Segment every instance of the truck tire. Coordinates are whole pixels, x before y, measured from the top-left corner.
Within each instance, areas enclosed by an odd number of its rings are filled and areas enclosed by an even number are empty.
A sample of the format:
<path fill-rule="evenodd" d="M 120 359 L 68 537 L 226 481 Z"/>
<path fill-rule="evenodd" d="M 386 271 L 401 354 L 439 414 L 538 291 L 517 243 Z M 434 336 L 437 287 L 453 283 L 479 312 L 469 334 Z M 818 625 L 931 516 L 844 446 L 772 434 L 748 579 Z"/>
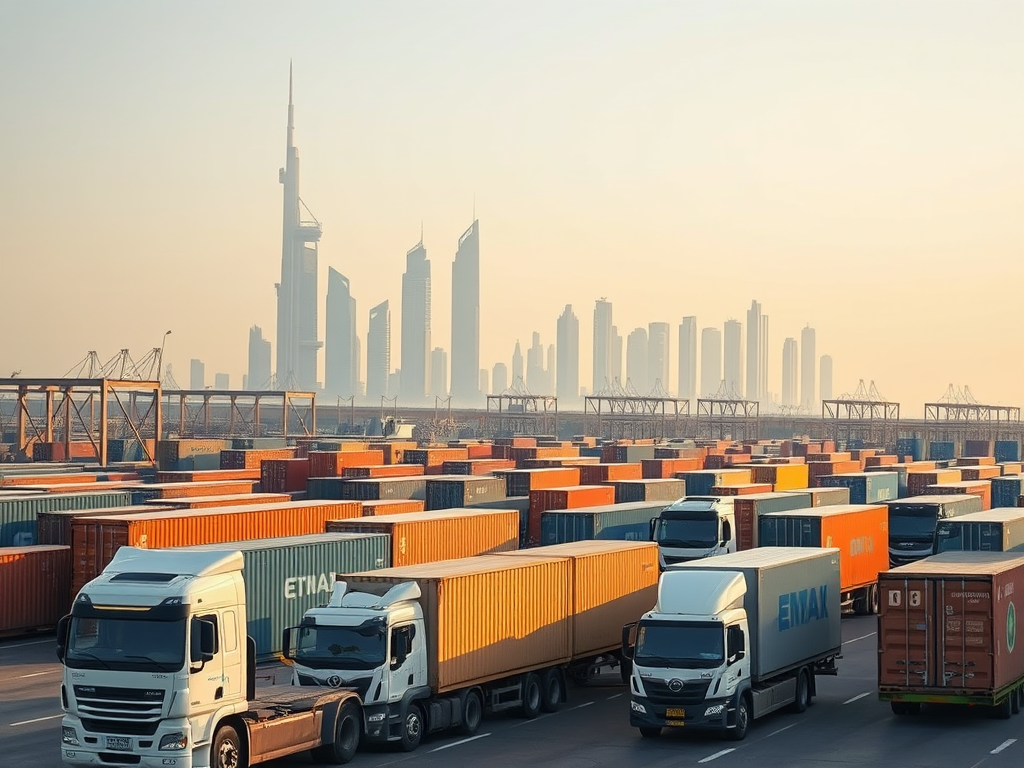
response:
<path fill-rule="evenodd" d="M 1003 720 L 1010 719 L 1013 713 L 1012 709 L 1015 698 L 1015 693 L 1011 693 L 1000 703 L 991 708 L 991 713 L 994 718 Z"/>
<path fill-rule="evenodd" d="M 211 749 L 211 768 L 247 768 L 248 763 L 245 756 L 241 740 L 236 729 L 228 725 L 224 725 L 219 728 L 215 734 Z"/>
<path fill-rule="evenodd" d="M 857 592 L 853 600 L 852 607 L 854 615 L 866 615 L 868 612 L 868 588 L 866 588 Z"/>
<path fill-rule="evenodd" d="M 425 723 L 422 711 L 417 704 L 410 704 L 407 710 L 403 724 L 401 738 L 401 747 L 404 752 L 413 752 L 419 745 L 422 739 L 425 728 Z"/>
<path fill-rule="evenodd" d="M 463 700 L 462 722 L 458 730 L 462 735 L 471 736 L 476 734 L 480 726 L 483 716 L 483 706 L 481 694 L 478 689 L 469 690 Z"/>
<path fill-rule="evenodd" d="M 898 716 L 915 715 L 920 713 L 920 703 L 916 702 L 911 702 L 891 701 L 890 704 L 892 713 Z"/>
<path fill-rule="evenodd" d="M 540 714 L 543 698 L 539 676 L 535 673 L 528 673 L 523 684 L 522 701 L 522 716 L 527 719 L 531 719 L 535 718 Z"/>
<path fill-rule="evenodd" d="M 804 713 L 808 707 L 810 698 L 810 687 L 808 669 L 804 668 L 799 670 L 797 677 L 796 688 L 796 696 L 794 701 L 789 710 L 794 713 Z"/>
<path fill-rule="evenodd" d="M 879 588 L 877 584 L 873 584 L 869 587 L 868 610 L 869 614 L 874 615 L 878 615 L 880 607 L 879 602 Z"/>
<path fill-rule="evenodd" d="M 541 708 L 543 712 L 549 713 L 557 712 L 560 707 L 562 700 L 562 685 L 557 670 L 553 669 L 549 669 L 544 674 L 542 680 L 542 697 Z"/>
<path fill-rule="evenodd" d="M 315 748 L 310 751 L 311 756 L 315 762 L 324 764 L 337 765 L 343 765 L 349 763 L 354 756 L 359 746 L 361 734 L 361 720 L 358 708 L 353 703 L 346 703 L 339 712 L 335 728 L 334 739 L 331 744 L 325 744 Z"/>
<path fill-rule="evenodd" d="M 658 727 L 646 727 L 642 726 L 638 728 L 642 737 L 648 739 L 652 739 L 660 737 L 662 733 L 662 728 Z"/>
<path fill-rule="evenodd" d="M 747 694 L 743 694 L 740 698 L 736 708 L 735 719 L 735 727 L 728 732 L 730 740 L 741 741 L 746 737 L 750 720 L 750 706 Z"/>

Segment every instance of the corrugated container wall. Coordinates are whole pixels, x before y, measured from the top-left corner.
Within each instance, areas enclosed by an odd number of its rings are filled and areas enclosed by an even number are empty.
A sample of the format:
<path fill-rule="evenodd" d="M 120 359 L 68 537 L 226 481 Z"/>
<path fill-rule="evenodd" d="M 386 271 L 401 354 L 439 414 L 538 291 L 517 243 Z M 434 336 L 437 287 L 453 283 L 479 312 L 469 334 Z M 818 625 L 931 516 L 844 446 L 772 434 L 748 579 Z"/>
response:
<path fill-rule="evenodd" d="M 665 507 L 664 503 L 635 502 L 592 507 L 579 510 L 558 510 L 546 511 L 541 514 L 541 545 L 558 545 L 571 542 L 592 540 L 648 541 L 650 537 L 650 521 L 659 515 Z"/>
<path fill-rule="evenodd" d="M 71 563 L 71 548 L 64 546 L 28 546 L 24 547 L 0 547 L 0 635 L 12 635 L 34 630 L 53 628 L 70 607 Z"/>
<path fill-rule="evenodd" d="M 716 486 L 750 484 L 752 480 L 752 469 L 720 469 L 718 470 L 705 470 L 682 473 L 678 476 L 686 482 L 686 491 L 689 496 L 709 496 L 712 488 Z"/>
<path fill-rule="evenodd" d="M 1024 493 L 1024 475 L 998 477 L 991 481 L 991 504 L 993 508 L 1016 507 L 1018 498 Z"/>
<path fill-rule="evenodd" d="M 622 503 L 646 501 L 659 501 L 668 504 L 682 498 L 686 495 L 685 481 L 678 479 L 645 479 L 643 480 L 635 480 L 619 481 L 612 484 L 615 489 L 615 503 Z"/>
<path fill-rule="evenodd" d="M 898 498 L 899 489 L 898 482 L 898 474 L 894 472 L 865 472 L 842 475 L 825 476 L 818 479 L 822 487 L 844 487 L 849 489 L 850 495 L 850 503 L 859 505 L 883 502 Z"/>
<path fill-rule="evenodd" d="M 815 508 L 824 506 L 841 505 L 851 504 L 850 489 L 845 487 L 827 487 L 825 488 L 808 488 L 786 491 L 785 493 L 803 494 L 810 498 L 810 507 Z"/>
<path fill-rule="evenodd" d="M 734 510 L 737 545 L 737 550 L 748 550 L 758 547 L 758 519 L 761 514 L 799 509 L 810 508 L 810 496 L 781 492 L 777 493 L 737 496 L 734 500 Z"/>
<path fill-rule="evenodd" d="M 470 504 L 498 501 L 506 498 L 506 483 L 504 478 L 468 475 L 455 478 L 450 476 L 443 479 L 429 478 L 426 482 L 426 510 L 434 510 L 465 507 Z"/>
<path fill-rule="evenodd" d="M 69 494 L 36 494 L 12 497 L 0 497 L 0 547 L 33 545 L 37 540 L 37 517 L 39 513 L 61 510 L 80 510 L 130 506 L 132 497 L 128 491 L 110 491 L 112 492 Z"/>

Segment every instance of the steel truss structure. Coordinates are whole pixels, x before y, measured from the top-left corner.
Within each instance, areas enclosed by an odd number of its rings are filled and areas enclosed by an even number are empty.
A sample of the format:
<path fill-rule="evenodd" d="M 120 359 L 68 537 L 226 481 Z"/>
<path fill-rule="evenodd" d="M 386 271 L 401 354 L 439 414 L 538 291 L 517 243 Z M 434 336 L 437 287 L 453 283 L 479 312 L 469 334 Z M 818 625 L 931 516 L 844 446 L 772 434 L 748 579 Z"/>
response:
<path fill-rule="evenodd" d="M 264 436 L 297 437 L 316 436 L 316 393 L 308 391 L 258 391 L 205 389 L 207 390 L 181 390 L 164 393 L 168 414 L 176 413 L 176 420 L 169 416 L 167 430 L 181 437 L 260 437 Z"/>
<path fill-rule="evenodd" d="M 536 395 L 511 391 L 497 395 L 488 395 L 484 431 L 489 437 L 504 437 L 518 435 L 558 435 L 558 418 L 557 397 L 553 395 Z"/>
<path fill-rule="evenodd" d="M 758 402 L 744 399 L 732 399 L 706 398 L 697 400 L 696 435 L 698 439 L 714 439 L 755 440 L 760 439 L 760 406 Z"/>
<path fill-rule="evenodd" d="M 138 440 L 145 461 L 155 462 L 155 443 L 162 435 L 161 384 L 157 381 L 126 380 L 102 378 L 0 378 L 0 401 L 13 404 L 13 409 L 0 407 L 0 411 L 8 411 L 3 420 L 14 429 L 13 454 L 23 458 L 31 458 L 33 444 L 38 443 L 63 443 L 66 458 L 72 456 L 71 443 L 89 442 L 95 460 L 105 467 L 109 462 L 109 440 L 114 439 Z"/>
<path fill-rule="evenodd" d="M 1018 439 L 1021 429 L 1021 411 L 1020 407 L 982 404 L 975 399 L 968 386 L 959 389 L 950 384 L 945 394 L 939 401 L 925 404 L 925 435 L 927 440 L 961 442 L 971 439 L 985 440 Z"/>
<path fill-rule="evenodd" d="M 873 381 L 867 387 L 862 379 L 853 394 L 845 394 L 839 399 L 822 401 L 822 418 L 824 422 L 824 437 L 846 447 L 852 442 L 858 441 L 866 445 L 894 446 L 900 431 L 900 404 L 889 401 L 879 392 Z"/>
<path fill-rule="evenodd" d="M 643 396 L 624 393 L 620 394 L 598 394 L 584 397 L 584 434 L 611 439 L 668 439 L 682 436 L 680 426 L 684 432 L 690 417 L 690 400 L 673 398 L 666 396 Z"/>

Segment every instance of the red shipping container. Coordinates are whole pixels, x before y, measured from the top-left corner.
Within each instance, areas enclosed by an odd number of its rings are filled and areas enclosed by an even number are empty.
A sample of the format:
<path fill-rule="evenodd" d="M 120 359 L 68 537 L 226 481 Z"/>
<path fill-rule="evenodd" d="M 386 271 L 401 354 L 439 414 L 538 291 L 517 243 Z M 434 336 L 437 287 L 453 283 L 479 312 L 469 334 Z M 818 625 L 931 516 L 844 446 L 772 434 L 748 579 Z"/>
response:
<path fill-rule="evenodd" d="M 492 446 L 488 444 L 467 445 L 468 457 L 470 460 L 475 459 L 488 459 L 493 458 L 492 453 Z"/>
<path fill-rule="evenodd" d="M 710 490 L 710 496 L 733 496 L 771 493 L 774 487 L 770 484 L 739 484 L 741 485 L 723 486 L 713 486 Z"/>
<path fill-rule="evenodd" d="M 371 466 L 349 466 L 342 469 L 342 477 L 350 478 L 410 477 L 423 476 L 425 468 L 421 465 L 403 464 L 383 464 Z"/>
<path fill-rule="evenodd" d="M 546 489 L 529 492 L 530 502 L 527 530 L 527 538 L 530 545 L 540 544 L 541 528 L 541 514 L 547 510 L 572 509 L 615 504 L 615 487 L 610 485 L 582 485 L 571 487 Z"/>
<path fill-rule="evenodd" d="M 385 464 L 384 452 L 380 450 L 368 450 L 366 451 L 310 452 L 308 458 L 310 467 L 309 472 L 309 477 L 339 477 L 344 476 L 344 469 L 351 467 L 364 466 L 376 466 Z"/>
<path fill-rule="evenodd" d="M 580 466 L 580 485 L 597 485 L 599 484 L 618 481 L 643 479 L 642 464 L 638 463 L 607 463 Z"/>
<path fill-rule="evenodd" d="M 0 636 L 10 636 L 38 630 L 52 629 L 70 607 L 70 597 L 72 562 L 71 546 L 37 545 L 33 546 L 0 548 Z"/>
<path fill-rule="evenodd" d="M 310 464 L 308 459 L 293 458 L 289 459 L 264 460 L 261 465 L 261 492 L 282 493 L 306 490 L 306 485 L 309 475 Z"/>

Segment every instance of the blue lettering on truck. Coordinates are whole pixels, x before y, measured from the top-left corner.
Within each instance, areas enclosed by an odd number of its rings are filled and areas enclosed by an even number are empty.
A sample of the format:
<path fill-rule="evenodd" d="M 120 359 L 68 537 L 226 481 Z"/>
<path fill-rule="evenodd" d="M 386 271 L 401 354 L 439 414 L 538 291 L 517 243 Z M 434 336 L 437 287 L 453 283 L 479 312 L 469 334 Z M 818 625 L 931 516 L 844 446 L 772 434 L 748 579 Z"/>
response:
<path fill-rule="evenodd" d="M 812 588 L 780 595 L 778 605 L 778 613 L 779 631 L 785 631 L 797 626 L 804 625 L 814 621 L 828 618 L 827 599 L 827 585 L 821 585 L 816 588 Z"/>

